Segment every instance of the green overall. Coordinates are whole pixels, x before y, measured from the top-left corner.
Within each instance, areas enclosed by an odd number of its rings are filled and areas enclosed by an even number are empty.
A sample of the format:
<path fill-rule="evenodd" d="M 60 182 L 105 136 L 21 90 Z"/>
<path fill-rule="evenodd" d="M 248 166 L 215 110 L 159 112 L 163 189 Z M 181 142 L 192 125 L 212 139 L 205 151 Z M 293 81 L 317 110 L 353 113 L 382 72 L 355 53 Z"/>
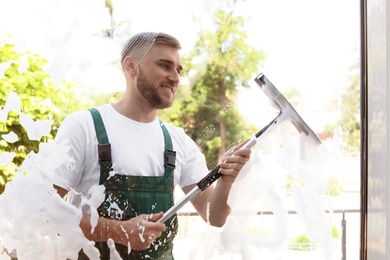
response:
<path fill-rule="evenodd" d="M 154 176 L 148 177 L 119 175 L 119 174 L 110 175 L 112 167 L 110 143 L 100 114 L 97 109 L 90 109 L 94 122 L 99 143 L 98 147 L 100 168 L 100 185 L 105 185 L 105 200 L 98 209 L 99 215 L 104 217 L 121 220 L 127 220 L 141 214 L 148 214 L 162 212 L 166 212 L 174 203 L 173 197 L 174 181 L 175 153 L 172 149 L 172 143 L 171 138 L 165 126 L 161 124 L 164 137 L 165 146 L 164 160 L 165 171 L 164 176 Z M 122 259 L 173 259 L 172 251 L 173 247 L 173 240 L 177 232 L 178 224 L 177 216 L 175 215 L 165 222 L 167 229 L 147 250 L 138 251 L 132 250 L 128 255 L 128 247 L 120 244 L 115 244 L 116 248 Z M 94 245 L 99 249 L 101 255 L 101 259 L 109 259 L 110 251 L 106 242 L 98 242 Z M 78 259 L 87 259 L 85 254 L 81 252 Z M 144 149 L 153 149 L 149 147 Z"/>

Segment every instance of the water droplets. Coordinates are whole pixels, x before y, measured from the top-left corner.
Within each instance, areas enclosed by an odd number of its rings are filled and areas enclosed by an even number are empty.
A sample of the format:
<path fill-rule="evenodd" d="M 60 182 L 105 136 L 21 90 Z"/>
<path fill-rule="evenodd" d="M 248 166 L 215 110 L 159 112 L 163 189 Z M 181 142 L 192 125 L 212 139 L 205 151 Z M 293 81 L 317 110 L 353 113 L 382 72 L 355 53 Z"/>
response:
<path fill-rule="evenodd" d="M 12 152 L 4 152 L 0 154 L 0 165 L 7 165 L 11 163 L 13 159 L 16 155 L 16 153 Z"/>
<path fill-rule="evenodd" d="M 4 134 L 0 136 L 9 143 L 14 143 L 18 141 L 19 139 L 17 135 L 12 131 L 7 134 Z"/>
<path fill-rule="evenodd" d="M 6 61 L 8 62 L 4 62 L 0 63 L 0 79 L 4 78 L 5 76 L 6 69 L 7 71 L 8 69 L 13 62 L 14 64 L 14 61 Z"/>
<path fill-rule="evenodd" d="M 44 120 L 38 119 L 34 121 L 30 115 L 26 114 L 21 111 L 21 101 L 17 93 L 10 91 L 10 92 L 6 100 L 5 107 L 0 109 L 0 122 L 5 123 L 8 117 L 9 111 L 14 111 L 19 114 L 19 120 L 21 125 L 26 129 L 29 140 L 35 140 L 39 141 L 42 137 L 48 135 L 51 130 L 52 120 Z M 7 141 L 7 138 L 12 141 L 16 143 L 15 138 L 16 140 L 15 134 L 9 133 L 12 136 L 7 136 L 4 138 L 4 134 L 2 137 Z"/>
<path fill-rule="evenodd" d="M 19 119 L 21 124 L 27 131 L 28 138 L 31 140 L 35 140 L 39 141 L 42 137 L 47 135 L 50 133 L 52 122 L 51 120 L 45 120 L 37 119 L 35 122 L 29 115 L 21 113 L 19 116 Z"/>

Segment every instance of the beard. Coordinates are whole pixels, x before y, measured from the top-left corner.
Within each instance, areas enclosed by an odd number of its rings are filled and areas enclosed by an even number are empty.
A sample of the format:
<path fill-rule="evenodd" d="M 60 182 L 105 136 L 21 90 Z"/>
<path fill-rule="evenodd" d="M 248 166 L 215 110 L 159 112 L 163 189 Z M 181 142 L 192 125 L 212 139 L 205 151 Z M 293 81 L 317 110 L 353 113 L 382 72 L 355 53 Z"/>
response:
<path fill-rule="evenodd" d="M 148 101 L 151 106 L 157 109 L 161 109 L 168 108 L 172 105 L 173 101 L 173 99 L 171 96 L 159 94 L 158 89 L 159 91 L 159 86 L 155 86 L 146 76 L 143 72 L 141 68 L 139 66 L 139 74 L 137 80 L 137 86 L 138 90 L 143 97 Z"/>

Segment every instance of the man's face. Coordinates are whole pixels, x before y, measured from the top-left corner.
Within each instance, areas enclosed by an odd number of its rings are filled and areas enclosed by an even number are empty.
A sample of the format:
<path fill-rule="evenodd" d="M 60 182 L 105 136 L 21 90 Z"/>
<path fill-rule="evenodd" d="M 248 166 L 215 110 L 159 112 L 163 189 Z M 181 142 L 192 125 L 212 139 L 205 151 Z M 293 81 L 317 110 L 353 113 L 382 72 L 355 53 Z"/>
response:
<path fill-rule="evenodd" d="M 175 94 L 177 90 L 180 79 L 180 72 L 182 71 L 181 58 L 177 49 L 163 44 L 154 44 L 150 49 L 138 66 L 137 85 L 138 90 L 142 96 L 146 99 L 153 108 L 160 109 L 167 108 L 171 106 L 173 102 Z"/>

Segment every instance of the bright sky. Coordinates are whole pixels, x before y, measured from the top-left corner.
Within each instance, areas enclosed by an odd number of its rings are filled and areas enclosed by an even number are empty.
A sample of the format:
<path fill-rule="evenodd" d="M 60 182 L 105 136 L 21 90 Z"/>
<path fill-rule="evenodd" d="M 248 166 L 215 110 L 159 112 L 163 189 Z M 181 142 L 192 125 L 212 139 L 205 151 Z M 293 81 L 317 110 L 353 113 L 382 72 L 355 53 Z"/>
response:
<path fill-rule="evenodd" d="M 247 25 L 250 44 L 266 53 L 267 58 L 258 71 L 265 74 L 281 92 L 295 87 L 300 91 L 305 102 L 305 109 L 309 111 L 318 110 L 321 105 L 347 84 L 346 77 L 350 67 L 358 60 L 359 48 L 359 0 L 295 0 L 248 0 L 239 4 L 237 12 L 252 19 Z M 63 76 L 71 80 L 79 80 L 95 88 L 106 90 L 124 89 L 122 74 L 115 63 L 118 59 L 121 45 L 125 39 L 111 41 L 94 36 L 102 29 L 109 26 L 109 16 L 105 8 L 103 0 L 0 0 L 0 35 L 13 34 L 15 43 L 22 49 L 34 51 L 50 59 L 49 71 L 58 83 Z M 201 28 L 208 29 L 206 10 L 211 8 L 209 0 L 196 1 L 192 0 L 113 0 L 116 21 L 127 21 L 126 31 L 127 35 L 147 30 L 162 31 L 175 35 L 183 44 L 183 51 L 190 50 L 196 38 L 197 31 Z M 243 92 L 247 106 L 242 108 L 249 113 L 255 109 L 256 100 L 248 101 L 249 97 L 258 98 L 251 93 Z M 202 17 L 202 22 L 194 23 L 192 16 Z"/>

